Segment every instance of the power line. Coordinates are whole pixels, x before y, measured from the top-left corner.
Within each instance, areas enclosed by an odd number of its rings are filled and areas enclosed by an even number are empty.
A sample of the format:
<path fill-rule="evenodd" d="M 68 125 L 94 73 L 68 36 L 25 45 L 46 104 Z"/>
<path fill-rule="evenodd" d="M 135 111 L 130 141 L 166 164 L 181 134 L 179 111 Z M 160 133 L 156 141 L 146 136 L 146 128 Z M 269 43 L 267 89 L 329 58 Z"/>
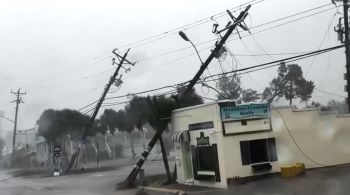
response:
<path fill-rule="evenodd" d="M 293 17 L 306 13 L 319 9 L 332 5 L 330 2 L 329 4 L 327 4 L 310 9 L 300 12 L 290 15 L 283 17 L 264 23 L 252 27 L 249 29 L 253 29 L 268 25 L 274 23 L 287 19 Z M 188 47 L 185 47 L 170 51 L 153 56 L 143 59 L 142 59 L 138 62 L 146 61 L 150 59 L 151 59 L 164 56 L 167 55 L 181 51 L 191 48 L 193 48 L 190 46 L 186 46 Z M 216 37 L 215 39 L 212 39 L 195 44 L 196 46 L 212 42 L 212 41 L 216 41 Z M 330 9 L 328 9 L 321 12 L 322 13 L 329 10 L 334 9 L 333 7 Z M 319 14 L 317 13 L 315 14 L 311 14 L 314 15 Z M 293 21 L 292 21 L 288 23 L 295 22 Z M 233 33 L 236 34 L 238 33 Z M 256 34 L 255 32 L 254 34 Z"/>
<path fill-rule="evenodd" d="M 241 38 L 249 36 L 255 34 L 263 32 L 269 30 L 292 23 L 293 22 L 299 21 L 321 13 L 334 9 L 333 6 L 332 8 L 324 10 L 301 17 L 294 20 L 293 20 L 280 24 L 267 28 L 255 32 L 249 33 L 251 34 L 241 36 Z M 162 67 L 183 59 L 194 55 L 196 54 L 194 51 L 193 53 L 185 55 L 165 63 L 157 66 L 153 68 L 147 70 L 143 72 L 136 74 L 138 75 L 148 72 L 156 68 Z M 197 46 L 203 43 L 211 42 L 217 40 L 215 39 L 211 39 L 211 40 L 203 42 L 198 44 L 193 44 L 196 46 Z M 324 6 L 319 6 L 319 7 L 308 10 L 300 13 L 305 13 L 319 8 Z M 210 46 L 199 50 L 199 53 L 212 47 L 213 46 Z M 234 41 L 240 38 L 234 38 L 236 39 L 231 39 L 226 42 Z M 191 47 L 189 47 L 179 49 L 182 50 Z M 282 17 L 285 18 L 289 18 L 290 16 L 288 16 L 286 17 Z M 293 14 L 292 16 L 296 15 L 298 14 Z M 131 77 L 135 76 L 136 75 L 132 75 Z M 278 20 L 273 20 L 276 21 L 280 21 Z M 238 33 L 234 33 L 232 34 L 236 34 Z M 331 4 L 326 4 L 329 5 Z M 141 62 L 143 61 L 138 61 Z"/>
<path fill-rule="evenodd" d="M 223 74 L 226 74 L 236 72 L 241 72 L 247 70 L 253 69 L 261 67 L 265 67 L 268 65 L 272 65 L 267 67 L 271 67 L 279 65 L 278 63 L 285 62 L 289 62 L 296 61 L 302 59 L 307 58 L 311 56 L 317 55 L 328 52 L 334 50 L 344 47 L 344 45 L 340 45 L 338 46 L 332 47 L 308 53 L 295 56 L 269 62 L 253 66 L 248 67 L 233 71 L 229 71 Z M 213 77 L 215 76 L 219 76 L 224 75 L 221 73 L 219 74 L 213 75 Z M 208 78 L 212 78 L 210 77 L 207 77 L 204 79 Z"/>
<path fill-rule="evenodd" d="M 47 77 L 48 78 L 41 79 L 37 81 L 23 85 L 26 86 L 31 86 L 37 84 L 44 83 L 42 82 L 47 82 L 51 80 L 54 80 L 58 78 L 66 76 L 81 69 L 82 68 L 93 65 L 100 62 L 104 61 L 111 58 L 111 56 L 109 56 L 100 60 L 88 63 L 89 61 L 82 63 L 79 64 L 61 72 L 57 73 L 56 75 Z M 98 59 L 97 57 L 92 60 Z"/>
<path fill-rule="evenodd" d="M 327 92 L 327 91 L 316 88 L 314 89 L 316 90 L 323 93 L 334 96 L 338 97 L 345 98 L 345 96 L 339 95 L 331 92 Z"/>
<path fill-rule="evenodd" d="M 278 22 L 282 20 L 286 19 L 299 15 L 313 11 L 319 9 L 330 6 L 334 5 L 331 3 L 327 3 L 329 4 L 326 4 L 312 8 L 304 11 L 293 14 L 283 17 L 277 19 L 261 24 L 257 25 L 253 27 L 250 28 L 252 29 L 256 28 L 267 25 L 268 24 Z"/>
<path fill-rule="evenodd" d="M 285 61 L 291 62 L 311 57 L 315 55 L 319 55 L 328 52 L 344 47 L 344 45 L 340 45 L 338 46 L 332 47 L 321 50 L 311 52 L 287 58 L 285 58 L 266 63 L 248 67 L 235 70 L 217 74 L 210 76 L 205 77 L 201 82 L 208 82 L 207 79 L 210 78 L 223 75 L 225 74 L 241 72 L 236 75 L 241 75 L 273 67 L 280 65 L 280 62 L 287 62 Z M 174 88 L 179 85 L 183 86 L 187 86 L 185 85 L 190 82 L 188 81 L 184 82 L 178 83 L 177 84 L 169 85 L 153 89 L 143 91 L 135 93 L 131 93 L 124 95 L 106 98 L 106 100 L 109 99 L 115 99 L 136 95 L 147 93 L 164 89 L 169 88 Z"/>
<path fill-rule="evenodd" d="M 118 105 L 126 104 L 132 101 L 125 101 L 123 102 L 109 102 L 102 104 L 101 108 L 102 107 L 108 107 Z M 158 94 L 154 95 L 152 95 L 156 97 L 172 94 L 178 91 L 176 90 L 171 90 Z M 93 111 L 96 108 L 92 108 L 82 114 L 87 114 Z M 86 107 L 90 106 L 88 105 L 86 106 L 84 107 Z M 89 104 L 91 105 L 94 103 Z"/>
<path fill-rule="evenodd" d="M 319 14 L 333 9 L 335 8 L 330 8 L 332 9 L 328 9 L 324 10 L 304 16 L 300 18 L 295 19 L 284 23 L 267 28 L 262 30 L 251 33 L 250 35 L 252 34 L 256 34 L 262 32 L 272 29 L 294 22 Z M 289 18 L 300 14 L 309 12 L 327 6 L 331 5 L 332 4 L 328 4 L 324 5 L 314 8 L 301 12 L 294 14 L 275 20 L 253 27 L 251 28 L 256 28 L 260 26 L 266 25 L 273 22 L 280 21 L 283 19 Z M 159 65 L 156 67 L 161 67 L 169 64 L 187 57 L 194 55 L 196 53 L 193 53 L 191 54 L 177 58 L 164 64 Z M 142 73 L 150 71 L 151 70 L 147 70 L 138 74 L 137 75 L 142 74 Z M 210 46 L 199 51 L 200 52 L 206 49 L 210 48 Z M 119 98 L 119 96 L 115 97 L 110 98 Z M 241 37 L 244 37 L 249 36 L 247 35 L 243 36 Z M 122 96 L 124 97 L 128 96 L 126 95 Z M 195 44 L 196 46 L 200 44 Z M 232 40 L 227 40 L 230 41 L 234 41 Z M 213 40 L 209 40 L 212 41 L 214 41 Z M 133 75 L 133 76 L 137 76 L 135 75 Z M 213 39 L 215 40 L 217 39 Z M 234 40 L 236 40 L 235 38 Z M 182 49 L 184 49 L 183 47 Z M 233 72 L 232 70 L 231 72 Z"/>
<path fill-rule="evenodd" d="M 244 57 L 260 56 L 276 56 L 291 55 L 302 54 L 310 52 L 313 52 L 311 51 L 297 51 L 295 52 L 285 52 L 275 53 L 271 53 L 255 54 L 244 54 L 240 53 L 234 54 L 235 56 Z"/>
<path fill-rule="evenodd" d="M 175 28 L 159 34 L 148 37 L 138 41 L 136 41 L 120 46 L 120 48 L 128 47 L 133 48 L 153 42 L 161 39 L 165 37 L 170 35 L 177 34 L 180 30 L 184 31 L 195 27 L 208 22 L 211 22 L 213 18 L 218 18 L 227 15 L 227 13 L 228 12 L 224 11 L 213 15 L 209 17 L 204 18 L 188 24 Z M 248 5 L 255 5 L 264 1 L 266 0 L 252 0 L 232 8 L 228 9 L 232 12 L 235 12 L 243 9 Z"/>
<path fill-rule="evenodd" d="M 252 34 L 256 34 L 279 27 L 292 23 L 298 21 L 314 16 L 318 14 L 320 14 L 334 9 L 333 7 L 328 9 L 327 9 L 317 12 L 301 17 L 296 19 L 292 20 L 276 25 L 260 30 L 256 31 L 250 34 Z M 250 36 L 249 34 L 248 35 L 244 35 L 240 37 L 242 38 L 245 37 Z M 256 27 L 257 26 L 250 28 L 252 29 Z M 235 40 L 237 39 L 232 39 Z"/>
<path fill-rule="evenodd" d="M 99 101 L 97 100 L 83 107 L 78 109 L 77 111 L 79 111 L 83 110 L 83 109 L 95 104 L 96 103 Z"/>
<path fill-rule="evenodd" d="M 284 17 L 274 20 L 255 26 L 251 27 L 251 29 L 257 28 L 263 26 L 292 17 L 305 13 L 312 11 L 331 5 L 332 4 L 326 4 L 321 6 L 320 6 L 301 12 Z M 290 21 L 268 28 L 258 31 L 252 33 L 250 34 L 255 34 L 269 30 L 281 26 L 313 16 L 330 10 L 335 8 L 330 8 L 332 9 L 321 10 L 323 11 L 318 12 Z M 196 53 L 193 53 L 186 55 L 167 62 L 137 74 L 129 76 L 128 78 L 133 77 L 137 75 L 143 74 L 143 73 L 151 71 L 158 67 L 162 67 L 191 56 L 195 54 Z M 63 83 L 64 84 L 93 77 L 102 74 L 106 73 L 112 69 L 108 69 L 108 70 L 103 71 L 86 76 L 82 77 L 79 79 L 74 80 Z M 159 57 L 187 49 L 192 47 L 185 47 L 179 49 L 164 53 L 157 56 L 150 57 L 150 58 L 154 58 Z M 216 40 L 216 38 L 208 41 L 200 42 L 202 43 L 194 44 L 197 46 L 202 44 L 211 42 Z M 213 46 L 210 46 L 200 50 L 198 51 L 201 52 L 208 49 L 212 47 Z M 277 55 L 285 55 L 282 53 L 278 53 L 280 54 L 274 54 Z M 141 62 L 145 61 L 148 59 L 146 59 L 138 61 Z M 228 40 L 228 42 L 231 41 L 236 40 L 238 39 L 234 39 L 232 40 Z M 255 56 L 251 54 L 250 54 L 250 56 Z M 248 36 L 249 35 L 245 35 L 244 37 Z M 236 34 L 238 33 L 233 33 Z"/>
<path fill-rule="evenodd" d="M 242 67 L 244 68 L 243 64 L 239 62 L 240 61 L 236 58 L 235 57 L 236 54 L 233 54 L 231 50 L 227 49 L 229 50 L 227 50 L 231 57 L 235 60 L 236 64 L 237 64 Z M 263 89 L 263 87 L 251 76 L 248 72 L 248 77 L 258 86 Z M 236 68 L 237 70 L 237 67 Z"/>
<path fill-rule="evenodd" d="M 268 56 L 271 60 L 275 60 L 274 59 L 272 56 L 272 55 L 269 54 L 264 48 L 255 38 L 252 34 L 250 34 L 252 39 L 253 39 L 255 43 L 260 49 L 263 53 L 264 54 Z"/>
<path fill-rule="evenodd" d="M 252 52 L 251 51 L 242 39 L 240 39 L 242 44 L 246 49 L 248 52 L 248 53 L 252 54 Z M 261 63 L 261 61 L 255 56 L 253 56 L 255 60 L 259 63 Z M 266 70 L 264 71 L 271 77 L 272 77 L 271 73 Z"/>
<path fill-rule="evenodd" d="M 100 75 L 107 74 L 105 73 L 110 73 L 113 69 L 114 71 L 114 68 L 110 68 L 110 69 L 99 72 L 85 76 L 84 76 L 73 80 L 62 82 L 54 85 L 56 86 L 68 84 L 78 82 L 76 81 L 84 80 Z"/>
<path fill-rule="evenodd" d="M 166 86 L 153 89 L 148 90 L 135 93 L 130 93 L 125 95 L 110 97 L 106 98 L 106 100 L 111 99 L 116 99 L 120 98 L 125 97 L 136 95 L 138 95 L 151 92 L 156 91 L 157 91 L 168 88 L 176 88 L 176 86 L 183 85 L 189 82 L 187 81 L 188 82 L 184 82 L 172 85 L 168 85 Z"/>
<path fill-rule="evenodd" d="M 181 83 L 176 84 L 172 85 L 169 85 L 153 89 L 143 91 L 134 93 L 129 93 L 124 95 L 109 97 L 105 98 L 105 100 L 116 99 L 138 95 L 152 92 L 157 91 L 164 89 L 171 88 L 176 88 L 176 86 L 181 85 L 188 83 L 189 82 L 183 82 Z M 92 105 L 98 101 L 98 100 L 95 101 L 85 106 L 78 109 L 78 111 L 80 111 Z"/>
<path fill-rule="evenodd" d="M 282 26 L 311 17 L 312 16 L 326 12 L 334 9 L 333 6 L 332 8 L 324 10 L 314 13 L 283 23 L 267 28 L 257 31 L 250 33 L 252 34 L 242 35 L 241 38 L 242 38 L 263 32 Z M 194 51 L 193 53 L 185 55 L 160 65 L 156 66 L 157 67 L 161 67 L 175 62 L 194 55 L 196 54 Z M 178 49 L 176 50 L 161 54 L 158 56 L 154 56 L 151 58 L 155 58 L 161 56 L 170 54 L 176 52 L 184 50 L 192 47 L 186 47 L 184 48 Z M 202 44 L 211 42 L 216 41 L 216 38 L 210 40 L 195 44 L 193 45 L 197 46 L 202 45 Z M 305 13 L 314 10 L 324 6 L 319 6 L 319 7 L 302 12 L 299 13 Z M 213 46 L 209 46 L 199 50 L 199 53 L 212 47 Z M 232 39 L 230 39 L 226 42 L 230 42 L 238 39 L 240 38 L 236 38 Z M 147 72 L 155 68 L 152 68 L 141 73 Z M 281 21 L 279 20 L 274 20 L 272 23 L 276 21 Z M 297 14 L 293 14 L 292 16 L 299 15 Z M 289 18 L 290 16 L 288 16 L 286 17 L 282 17 L 285 18 Z M 144 60 L 140 60 L 139 62 L 146 61 Z M 269 24 L 269 22 L 267 23 L 265 23 L 265 25 Z M 252 28 L 256 28 L 257 26 L 254 26 L 256 27 L 252 27 Z M 252 56 L 255 56 L 251 54 L 249 54 Z M 263 26 L 261 25 L 257 25 L 259 26 Z M 232 34 L 236 34 L 238 33 L 234 33 Z M 329 5 L 331 4 L 326 4 Z"/>
<path fill-rule="evenodd" d="M 276 107 L 275 109 L 279 115 L 283 122 L 287 130 L 287 131 L 293 142 L 301 153 L 302 153 L 304 157 L 305 157 L 312 162 L 322 167 L 326 166 L 314 160 L 303 151 L 302 149 L 297 143 L 288 126 L 286 122 L 282 116 L 280 112 Z"/>
<path fill-rule="evenodd" d="M 334 20 L 338 12 L 340 6 L 337 6 L 337 8 L 334 14 L 329 23 L 325 33 L 323 37 L 319 46 L 318 45 L 318 50 L 321 49 L 322 46 L 324 42 L 326 37 L 329 33 L 330 28 L 333 23 Z M 312 60 L 311 64 L 309 66 L 305 76 L 307 76 L 311 69 L 313 65 L 316 58 L 316 55 Z"/>
<path fill-rule="evenodd" d="M 330 22 L 326 32 L 322 41 L 320 45 L 320 46 L 322 45 L 324 41 L 326 36 L 328 36 L 328 39 L 330 43 L 329 32 L 330 26 L 332 25 L 336 15 L 337 15 L 338 11 L 338 10 L 340 6 L 338 6 L 338 8 L 336 12 L 333 16 Z M 321 78 L 321 83 L 318 85 L 320 86 L 322 85 L 328 74 L 329 69 L 331 61 L 331 54 L 329 53 L 327 66 L 326 71 L 322 79 Z M 315 56 L 314 59 L 312 61 L 311 66 L 312 66 L 315 60 Z M 311 69 L 311 68 L 312 67 L 308 68 Z"/>
<path fill-rule="evenodd" d="M 187 30 L 208 22 L 212 21 L 211 18 L 217 18 L 226 15 L 226 12 L 221 12 L 208 17 L 204 18 L 188 24 L 160 33 L 137 41 L 134 41 L 130 43 L 120 46 L 120 48 L 123 48 L 128 47 L 132 49 L 161 39 L 165 37 L 170 35 L 177 34 L 177 31 L 182 30 Z M 91 62 L 104 56 L 110 52 L 104 52 L 104 53 L 91 59 L 84 62 L 78 64 L 66 70 L 59 73 L 55 76 L 51 76 L 47 78 L 27 84 L 24 86 L 29 86 L 34 84 L 41 83 L 46 81 L 55 79 L 66 75 L 76 71 L 79 70 L 75 68 L 77 68 L 81 69 L 81 68 L 92 65 L 101 61 L 103 61 L 111 57 L 112 56 L 108 56 L 107 58 L 102 59 L 102 60 L 91 63 Z M 245 3 L 239 5 L 235 7 L 228 9 L 234 12 L 242 9 L 247 5 L 249 4 L 254 5 L 262 2 L 266 0 L 252 0 Z M 71 69 L 72 71 L 67 73 L 67 71 L 70 71 Z"/>

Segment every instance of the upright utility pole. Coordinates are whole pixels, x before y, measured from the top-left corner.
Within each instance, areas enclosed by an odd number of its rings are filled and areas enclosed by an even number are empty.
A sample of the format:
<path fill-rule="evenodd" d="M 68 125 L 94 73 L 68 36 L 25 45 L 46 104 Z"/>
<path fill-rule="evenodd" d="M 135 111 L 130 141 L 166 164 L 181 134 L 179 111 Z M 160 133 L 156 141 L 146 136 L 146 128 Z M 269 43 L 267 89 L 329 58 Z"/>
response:
<path fill-rule="evenodd" d="M 249 4 L 246 9 L 240 13 L 238 17 L 237 18 L 233 17 L 230 11 L 228 9 L 227 11 L 231 18 L 234 20 L 232 24 L 228 25 L 223 29 L 219 31 L 216 31 L 217 35 L 224 31 L 226 31 L 225 35 L 221 38 L 219 42 L 215 44 L 215 47 L 211 52 L 207 59 L 203 62 L 198 71 L 192 79 L 188 85 L 186 89 L 183 94 L 179 94 L 179 100 L 180 102 L 183 96 L 191 92 L 195 84 L 199 81 L 200 77 L 213 59 L 214 57 L 218 56 L 218 55 L 222 50 L 225 43 L 229 37 L 236 28 L 238 26 L 239 26 L 245 30 L 248 29 L 243 25 L 241 24 L 247 16 L 248 14 L 248 10 L 249 10 L 251 6 Z M 141 157 L 140 159 L 135 166 L 126 179 L 125 182 L 127 185 L 131 186 L 133 185 L 138 174 L 148 155 L 154 146 L 157 140 L 160 139 L 162 134 L 164 130 L 160 131 L 157 131 L 149 143 L 147 149 L 143 152 Z"/>
<path fill-rule="evenodd" d="M 12 154 L 14 154 L 15 150 L 16 139 L 17 125 L 18 114 L 19 104 L 24 103 L 22 100 L 21 96 L 26 94 L 26 92 L 22 93 L 20 88 L 16 91 L 12 91 L 11 89 L 11 93 L 16 95 L 16 100 L 15 100 L 10 103 L 16 103 L 15 114 L 14 124 L 13 139 L 13 143 Z"/>
<path fill-rule="evenodd" d="M 344 74 L 344 78 L 347 82 L 345 88 L 344 88 L 347 93 L 346 103 L 348 107 L 348 111 L 350 114 L 350 53 L 349 42 L 350 44 L 349 35 L 349 20 L 348 11 L 349 9 L 348 0 L 332 0 L 332 1 L 335 5 L 335 1 L 344 3 L 343 4 L 343 11 L 344 17 L 339 17 L 339 22 L 338 27 L 334 29 L 338 34 L 338 40 L 342 42 L 340 43 L 345 43 L 345 47 L 346 65 L 346 73 Z M 344 27 L 342 24 L 342 18 L 344 19 Z"/>
<path fill-rule="evenodd" d="M 348 4 L 348 0 L 343 0 L 343 5 L 344 19 L 345 37 L 345 46 L 346 64 L 346 76 L 347 84 L 346 88 L 347 94 L 347 102 L 346 102 L 348 106 L 348 112 L 350 112 L 350 57 L 349 42 L 350 44 L 349 37 L 349 30 L 348 11 L 349 7 Z"/>

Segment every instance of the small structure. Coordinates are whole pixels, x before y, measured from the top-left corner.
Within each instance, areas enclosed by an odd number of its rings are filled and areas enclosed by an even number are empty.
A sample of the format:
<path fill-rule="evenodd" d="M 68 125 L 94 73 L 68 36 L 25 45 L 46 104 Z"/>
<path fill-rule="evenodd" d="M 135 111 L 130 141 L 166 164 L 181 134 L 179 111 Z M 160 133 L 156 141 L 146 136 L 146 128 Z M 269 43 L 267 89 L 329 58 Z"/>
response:
<path fill-rule="evenodd" d="M 337 116 L 335 112 L 320 112 L 318 108 L 298 110 L 291 106 L 277 107 L 272 108 L 266 103 L 257 103 L 237 105 L 232 101 L 227 100 L 174 110 L 172 116 L 172 123 L 174 131 L 173 139 L 175 146 L 177 173 L 177 183 L 214 187 L 225 188 L 232 179 L 241 178 L 270 173 L 280 172 L 281 167 L 289 164 L 304 163 L 306 168 L 312 168 L 350 163 L 350 115 Z"/>
<path fill-rule="evenodd" d="M 37 160 L 39 164 L 46 164 L 49 160 L 49 155 L 50 147 L 46 142 L 45 138 L 42 136 L 38 136 L 37 135 L 35 144 Z"/>

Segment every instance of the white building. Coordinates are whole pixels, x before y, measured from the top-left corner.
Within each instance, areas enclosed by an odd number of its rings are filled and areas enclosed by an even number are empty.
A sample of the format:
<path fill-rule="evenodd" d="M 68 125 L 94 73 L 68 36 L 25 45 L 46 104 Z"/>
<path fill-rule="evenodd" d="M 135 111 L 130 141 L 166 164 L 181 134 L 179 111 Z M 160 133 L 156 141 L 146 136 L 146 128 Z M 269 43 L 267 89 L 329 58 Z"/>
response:
<path fill-rule="evenodd" d="M 270 104 L 255 104 L 235 105 L 233 101 L 222 101 L 175 110 L 171 118 L 174 132 L 177 173 L 177 182 L 197 185 L 226 188 L 229 180 L 234 178 L 251 176 L 269 173 L 281 172 L 279 167 L 299 162 L 305 163 L 306 168 L 312 168 L 350 163 L 350 115 L 338 116 L 333 112 L 321 112 L 317 109 L 311 109 L 297 110 L 290 106 L 270 108 Z"/>

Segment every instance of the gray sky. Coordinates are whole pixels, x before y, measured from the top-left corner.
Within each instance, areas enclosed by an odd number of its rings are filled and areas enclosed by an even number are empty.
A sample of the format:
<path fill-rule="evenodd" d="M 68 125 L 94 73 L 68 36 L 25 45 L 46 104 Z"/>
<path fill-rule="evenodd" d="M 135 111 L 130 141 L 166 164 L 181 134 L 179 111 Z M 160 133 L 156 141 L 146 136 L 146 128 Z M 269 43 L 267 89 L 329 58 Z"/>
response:
<path fill-rule="evenodd" d="M 2 1 L 0 8 L 0 85 L 2 92 L 0 98 L 0 110 L 4 110 L 6 117 L 13 118 L 15 105 L 8 103 L 16 98 L 9 92 L 20 87 L 28 93 L 23 98 L 25 103 L 20 105 L 18 129 L 31 128 L 44 110 L 50 108 L 58 109 L 67 108 L 77 109 L 97 99 L 114 70 L 111 64 L 112 49 L 117 48 L 124 52 L 126 44 L 168 31 L 213 15 L 247 2 L 249 0 L 223 0 L 219 1 L 199 0 L 187 0 L 167 1 L 157 0 L 143 1 L 139 0 L 119 1 L 106 0 L 92 1 L 82 0 L 70 1 L 66 0 L 54 1 L 39 0 Z M 195 54 L 170 63 L 166 63 L 193 53 L 193 47 L 159 57 L 143 60 L 166 52 L 190 46 L 188 42 L 183 41 L 176 32 L 161 39 L 136 47 L 131 46 L 129 60 L 141 61 L 127 74 L 123 74 L 124 82 L 120 90 L 107 96 L 116 96 L 177 83 L 191 79 L 201 65 Z M 252 35 L 256 41 L 250 36 L 235 40 L 237 36 L 233 35 L 226 46 L 235 54 L 255 54 L 308 51 L 317 50 L 327 30 L 335 11 L 334 6 L 331 10 L 285 25 Z M 296 62 L 302 66 L 306 78 L 315 81 L 316 88 L 343 96 L 343 74 L 345 70 L 344 48 L 315 58 L 313 66 L 310 66 L 312 58 Z M 329 3 L 330 0 L 266 0 L 254 5 L 249 12 L 250 16 L 246 20 L 246 24 L 250 27 Z M 261 92 L 276 74 L 276 68 L 241 76 L 243 85 Z M 196 44 L 217 38 L 211 32 L 213 22 L 210 21 L 198 26 L 184 30 L 189 38 Z M 236 56 L 239 62 L 238 68 L 250 66 L 286 56 L 270 56 L 250 57 Z M 341 14 L 337 14 L 321 47 L 322 48 L 339 45 L 333 28 Z M 333 7 L 329 6 L 308 13 L 252 30 L 254 32 Z M 315 90 L 313 100 L 325 103 L 329 99 L 344 100 L 340 97 L 327 95 Z M 203 59 L 208 55 L 215 41 L 197 45 Z M 198 87 L 197 92 L 204 96 L 215 98 L 215 93 L 205 88 Z M 211 74 L 222 72 L 216 59 L 209 65 Z M 231 58 L 228 56 L 222 64 L 225 71 L 232 70 Z M 3 134 L 13 128 L 11 123 L 2 120 Z M 225 16 L 216 19 L 223 27 L 230 19 Z M 120 102 L 128 100 L 124 98 L 107 102 Z M 111 108 L 119 109 L 124 106 L 116 106 Z M 260 48 L 259 43 L 265 51 Z"/>

